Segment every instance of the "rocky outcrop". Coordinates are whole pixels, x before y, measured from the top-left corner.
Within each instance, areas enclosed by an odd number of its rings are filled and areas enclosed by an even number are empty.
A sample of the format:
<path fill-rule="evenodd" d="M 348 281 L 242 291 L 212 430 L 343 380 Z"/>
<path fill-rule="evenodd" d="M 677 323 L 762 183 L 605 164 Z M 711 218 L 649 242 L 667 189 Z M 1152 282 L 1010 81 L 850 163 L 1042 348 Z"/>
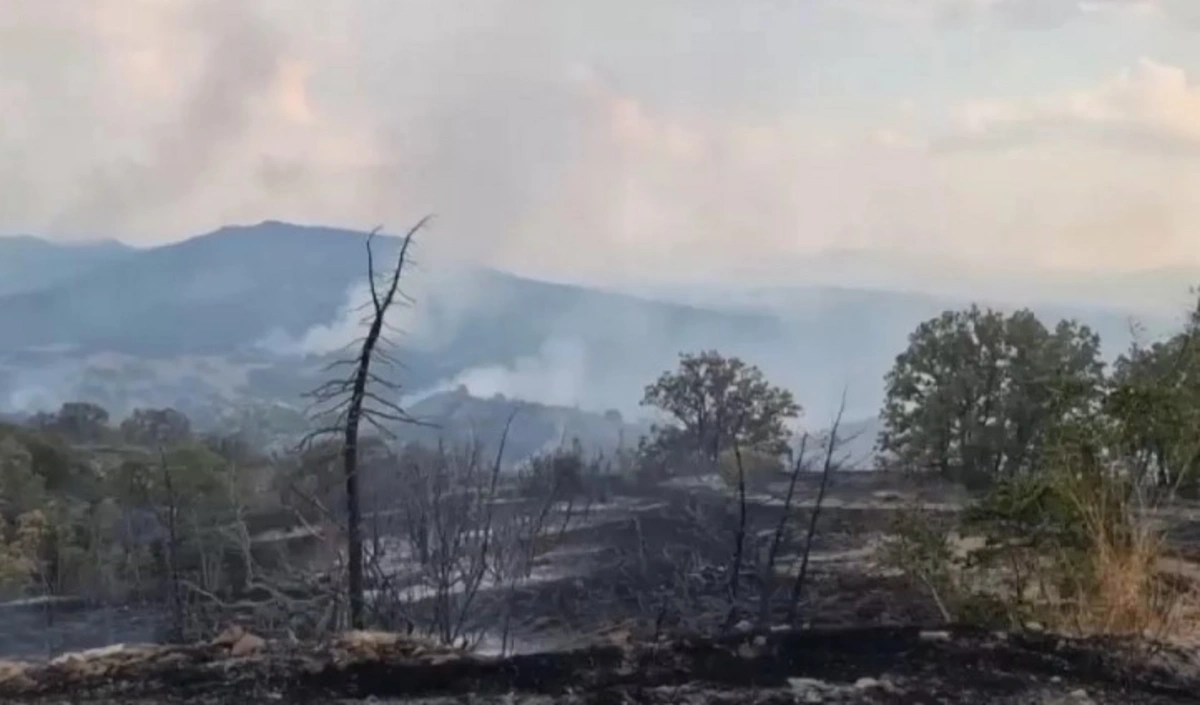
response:
<path fill-rule="evenodd" d="M 791 631 L 713 639 L 684 637 L 641 643 L 615 637 L 577 650 L 499 658 L 475 656 L 412 637 L 376 632 L 351 632 L 317 645 L 271 643 L 234 627 L 209 643 L 186 646 L 118 646 L 63 656 L 45 665 L 0 663 L 0 701 L 16 703 L 115 703 L 330 702 L 369 697 L 396 702 L 437 702 L 470 694 L 473 702 L 539 703 L 543 702 L 846 703 L 1109 703 L 1125 705 L 1195 703 L 1200 689 L 1200 664 L 1194 654 L 1159 650 L 1152 653 L 1132 644 L 1073 641 L 1047 635 L 1007 635 L 966 630 L 928 631 L 912 628 L 886 628 Z"/>

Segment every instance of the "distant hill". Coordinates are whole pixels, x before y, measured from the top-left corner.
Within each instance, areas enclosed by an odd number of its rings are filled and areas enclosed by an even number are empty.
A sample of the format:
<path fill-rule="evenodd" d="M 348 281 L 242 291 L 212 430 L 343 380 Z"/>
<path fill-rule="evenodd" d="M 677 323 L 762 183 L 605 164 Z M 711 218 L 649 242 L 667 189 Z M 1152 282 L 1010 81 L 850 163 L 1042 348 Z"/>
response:
<path fill-rule="evenodd" d="M 329 350 L 302 345 L 313 338 L 339 338 L 331 324 L 347 316 L 348 294 L 365 276 L 364 232 L 266 222 L 256 225 L 225 228 L 175 244 L 145 249 L 100 245 L 88 256 L 56 254 L 60 262 L 76 256 L 78 270 L 63 266 L 37 286 L 26 285 L 0 299 L 0 410 L 27 410 L 77 397 L 101 402 L 118 412 L 135 405 L 176 405 L 197 416 L 244 399 L 300 405 L 300 394 L 324 379 Z M 847 418 L 865 418 L 878 412 L 883 376 L 918 322 L 971 300 L 912 291 L 825 286 L 760 289 L 749 283 L 684 295 L 659 292 L 630 293 L 532 280 L 493 270 L 418 273 L 423 285 L 401 342 L 404 369 L 397 373 L 408 394 L 423 397 L 463 385 L 483 399 L 496 395 L 598 411 L 614 407 L 632 418 L 645 385 L 675 363 L 678 352 L 715 348 L 761 366 L 771 379 L 792 389 L 805 406 L 809 424 L 824 424 L 847 387 Z M 1102 333 L 1110 357 L 1129 345 L 1129 312 L 1048 304 L 1034 307 L 1045 318 L 1078 317 Z M 398 241 L 380 238 L 379 260 L 388 261 Z M 25 242 L 36 251 L 77 250 Z M 1143 319 L 1153 328 L 1165 328 L 1164 319 Z"/>
<path fill-rule="evenodd" d="M 48 288 L 68 281 L 92 269 L 121 260 L 134 252 L 131 248 L 114 241 L 65 245 L 52 243 L 30 236 L 0 236 L 0 296 Z"/>
<path fill-rule="evenodd" d="M 10 332 L 0 344 L 11 349 L 68 344 L 87 351 L 111 351 L 150 356 L 231 352 L 249 345 L 273 326 L 298 335 L 318 323 L 334 319 L 352 279 L 364 272 L 363 235 L 330 229 L 293 227 L 271 222 L 254 227 L 225 229 L 175 244 L 138 251 L 101 266 L 94 266 L 54 286 L 0 298 L 0 328 Z"/>
<path fill-rule="evenodd" d="M 490 398 L 473 397 L 464 387 L 432 395 L 411 406 L 407 411 L 430 426 L 408 426 L 400 428 L 401 438 L 431 444 L 440 439 L 453 442 L 477 441 L 490 452 L 495 452 L 510 420 L 511 424 L 505 444 L 505 460 L 515 461 L 570 445 L 577 439 L 587 452 L 601 451 L 609 453 L 618 448 L 636 446 L 638 439 L 649 432 L 649 424 L 628 422 L 616 411 L 602 413 L 567 407 L 533 404 L 497 395 Z"/>

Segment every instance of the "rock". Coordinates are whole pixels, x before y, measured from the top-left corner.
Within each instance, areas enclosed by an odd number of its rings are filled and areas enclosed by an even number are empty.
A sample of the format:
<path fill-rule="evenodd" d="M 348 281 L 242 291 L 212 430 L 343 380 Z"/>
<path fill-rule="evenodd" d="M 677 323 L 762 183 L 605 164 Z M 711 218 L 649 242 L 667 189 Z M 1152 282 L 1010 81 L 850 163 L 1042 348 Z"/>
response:
<path fill-rule="evenodd" d="M 266 647 L 266 641 L 262 638 L 250 633 L 244 633 L 230 648 L 230 655 L 236 658 L 248 656 L 259 653 Z"/>
<path fill-rule="evenodd" d="M 815 704 L 825 702 L 826 698 L 826 692 L 830 690 L 829 684 L 819 680 L 810 678 L 788 678 L 787 681 L 795 696 L 798 702 Z"/>
<path fill-rule="evenodd" d="M 26 675 L 26 671 L 30 668 L 30 665 L 23 662 L 0 660 L 0 686 L 11 688 L 19 689 L 30 686 L 32 683 Z"/>
<path fill-rule="evenodd" d="M 880 679 L 880 687 L 886 692 L 893 695 L 900 695 L 904 693 L 904 690 L 889 678 L 885 677 Z"/>
<path fill-rule="evenodd" d="M 340 646 L 351 648 L 375 649 L 393 647 L 401 640 L 398 633 L 362 630 L 355 630 L 343 633 L 338 637 L 337 641 Z"/>
<path fill-rule="evenodd" d="M 919 639 L 924 642 L 944 642 L 950 640 L 950 633 L 946 631 L 922 631 L 919 635 Z"/>
<path fill-rule="evenodd" d="M 854 688 L 861 691 L 864 690 L 870 690 L 882 687 L 880 681 L 876 679 L 868 677 L 864 677 L 857 680 L 854 685 Z"/>
<path fill-rule="evenodd" d="M 213 646 L 227 648 L 233 647 L 246 633 L 244 629 L 237 625 L 233 625 L 224 630 L 209 643 Z"/>
<path fill-rule="evenodd" d="M 103 659 L 121 654 L 127 651 L 126 644 L 116 644 L 108 646 L 76 652 L 71 652 L 63 654 L 51 660 L 49 665 L 56 666 L 61 666 L 80 661 L 90 661 L 98 659 Z"/>
<path fill-rule="evenodd" d="M 753 626 L 751 622 L 747 620 L 741 620 L 734 627 L 736 631 L 743 632 L 748 632 L 752 630 Z"/>

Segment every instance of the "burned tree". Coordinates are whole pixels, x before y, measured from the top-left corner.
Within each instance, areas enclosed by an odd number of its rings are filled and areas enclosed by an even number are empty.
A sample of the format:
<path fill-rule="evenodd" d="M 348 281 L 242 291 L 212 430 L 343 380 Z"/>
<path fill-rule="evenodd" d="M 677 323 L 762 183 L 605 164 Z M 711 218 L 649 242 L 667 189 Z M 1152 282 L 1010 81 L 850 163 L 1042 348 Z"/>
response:
<path fill-rule="evenodd" d="M 375 387 L 397 393 L 400 386 L 372 369 L 376 365 L 396 365 L 396 360 L 387 352 L 386 317 L 396 304 L 407 305 L 412 303 L 400 290 L 399 286 L 416 233 L 430 221 L 428 215 L 410 229 L 402 239 L 394 266 L 383 282 L 378 281 L 372 244 L 379 228 L 368 234 L 366 243 L 370 299 L 363 322 L 367 333 L 350 345 L 355 355 L 332 362 L 328 369 L 349 369 L 347 375 L 324 383 L 307 395 L 313 400 L 311 409 L 317 416 L 333 420 L 310 434 L 304 442 L 331 435 L 340 436 L 345 491 L 349 616 L 351 627 L 361 629 L 364 625 L 364 582 L 362 517 L 358 467 L 360 427 L 364 421 L 386 436 L 392 435 L 386 423 L 417 423 L 399 405 L 377 392 Z"/>

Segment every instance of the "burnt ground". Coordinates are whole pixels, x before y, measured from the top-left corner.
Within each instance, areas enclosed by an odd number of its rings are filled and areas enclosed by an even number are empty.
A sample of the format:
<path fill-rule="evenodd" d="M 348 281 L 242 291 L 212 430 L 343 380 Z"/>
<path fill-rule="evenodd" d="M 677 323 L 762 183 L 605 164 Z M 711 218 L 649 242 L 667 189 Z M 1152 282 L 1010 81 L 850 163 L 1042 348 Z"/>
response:
<path fill-rule="evenodd" d="M 962 497 L 954 488 L 910 485 L 898 478 L 855 473 L 836 477 L 818 522 L 796 630 L 755 626 L 782 624 L 818 477 L 805 477 L 797 493 L 792 535 L 781 550 L 766 619 L 760 620 L 764 578 L 756 566 L 780 517 L 779 487 L 750 499 L 745 567 L 730 619 L 728 568 L 739 511 L 726 492 L 706 486 L 660 487 L 594 504 L 546 547 L 537 567 L 540 578 L 515 588 L 483 591 L 472 609 L 472 627 L 495 638 L 496 626 L 506 614 L 521 651 L 506 658 L 448 652 L 428 644 L 416 655 L 407 643 L 348 656 L 345 647 L 270 642 L 247 657 L 230 658 L 227 650 L 211 645 L 151 649 L 100 656 L 99 667 L 84 666 L 90 659 L 64 659 L 30 668 L 0 667 L 0 702 L 187 703 L 309 702 L 320 704 L 371 697 L 381 702 L 462 703 L 1078 703 L 1200 703 L 1200 658 L 1197 653 L 1033 634 L 1001 635 L 943 626 L 927 593 L 881 567 L 873 550 L 899 511 L 913 499 L 932 504 L 935 519 L 952 520 Z M 1192 555 L 1200 521 L 1185 511 L 1170 526 L 1180 555 Z"/>
<path fill-rule="evenodd" d="M 68 658 L 33 668 L 0 663 L 0 699 L 7 703 L 192 704 L 289 702 L 320 705 L 359 700 L 402 703 L 752 703 L 869 703 L 1182 705 L 1200 699 L 1200 665 L 1193 654 L 1165 651 L 1151 654 L 1121 645 L 1065 640 L 1045 635 L 1004 635 L 966 630 L 924 631 L 914 628 L 871 628 L 793 631 L 722 638 L 679 638 L 649 642 L 598 643 L 573 650 L 499 658 L 473 656 L 399 638 L 368 634 L 346 635 L 336 642 L 309 646 L 265 643 L 251 637 L 195 646 L 133 648 Z"/>
<path fill-rule="evenodd" d="M 497 590 L 479 595 L 475 612 L 480 630 L 511 610 L 512 631 L 524 643 L 573 643 L 572 637 L 620 627 L 645 637 L 672 630 L 714 632 L 728 625 L 730 597 L 729 574 L 740 510 L 726 491 L 708 484 L 659 487 L 594 505 L 571 522 L 565 534 L 553 538 L 534 570 L 543 576 L 512 591 Z M 900 478 L 864 473 L 845 474 L 832 480 L 810 548 L 810 563 L 798 611 L 799 623 L 811 626 L 891 626 L 938 623 L 939 612 L 927 593 L 879 565 L 875 547 L 889 531 L 898 510 L 922 500 L 949 523 L 960 499 L 954 488 L 910 484 Z M 749 496 L 744 554 L 733 623 L 745 621 L 778 624 L 784 622 L 820 478 L 808 475 L 800 483 L 772 575 L 762 570 L 771 540 L 781 518 L 783 485 Z M 761 620 L 763 595 L 772 592 L 766 620 Z"/>

